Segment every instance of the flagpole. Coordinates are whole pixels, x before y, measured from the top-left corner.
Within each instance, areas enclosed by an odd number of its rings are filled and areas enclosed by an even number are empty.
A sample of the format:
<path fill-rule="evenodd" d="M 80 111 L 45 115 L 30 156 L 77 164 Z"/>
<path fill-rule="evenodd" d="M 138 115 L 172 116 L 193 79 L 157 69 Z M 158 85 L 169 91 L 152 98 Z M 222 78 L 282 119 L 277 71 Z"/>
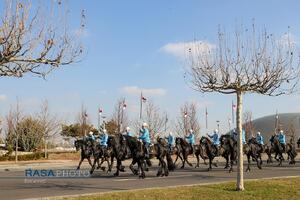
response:
<path fill-rule="evenodd" d="M 100 114 L 100 107 L 99 107 L 97 112 L 98 116 L 98 130 L 100 133 L 100 117 L 101 119 Z"/>
<path fill-rule="evenodd" d="M 140 102 L 140 121 L 142 118 L 142 101 L 143 95 L 142 97 L 142 93 L 141 91 Z"/>
<path fill-rule="evenodd" d="M 276 113 L 275 126 L 275 135 L 277 133 L 278 129 L 278 122 L 279 118 L 278 114 L 278 110 L 276 108 Z"/>
<path fill-rule="evenodd" d="M 233 128 L 235 123 L 234 112 L 234 103 L 232 100 L 232 107 L 231 105 L 232 115 L 232 120 Z"/>
<path fill-rule="evenodd" d="M 206 114 L 205 112 L 206 120 L 206 132 L 208 132 L 208 115 L 207 106 L 206 108 Z"/>

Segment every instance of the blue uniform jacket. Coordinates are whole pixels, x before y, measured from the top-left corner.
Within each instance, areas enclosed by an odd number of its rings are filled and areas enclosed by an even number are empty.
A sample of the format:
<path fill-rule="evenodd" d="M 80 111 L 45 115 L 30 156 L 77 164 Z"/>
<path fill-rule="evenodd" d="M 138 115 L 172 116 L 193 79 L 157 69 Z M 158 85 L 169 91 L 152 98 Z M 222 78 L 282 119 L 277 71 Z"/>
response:
<path fill-rule="evenodd" d="M 168 137 L 168 144 L 170 145 L 174 145 L 175 143 L 175 141 L 174 136 L 170 135 Z"/>
<path fill-rule="evenodd" d="M 247 144 L 246 143 L 245 130 L 242 130 L 242 140 L 243 144 Z"/>
<path fill-rule="evenodd" d="M 133 137 L 133 133 L 131 132 L 127 132 L 127 134 L 126 132 L 127 136 L 129 136 Z"/>
<path fill-rule="evenodd" d="M 263 140 L 263 136 L 261 135 L 257 135 L 256 140 L 258 143 L 259 144 L 263 145 L 264 144 Z"/>
<path fill-rule="evenodd" d="M 101 135 L 99 139 L 100 139 L 100 145 L 103 146 L 107 146 L 108 139 L 108 135 L 109 134 L 105 133 Z"/>
<path fill-rule="evenodd" d="M 213 140 L 213 144 L 217 146 L 221 145 L 220 144 L 219 135 L 216 133 L 212 134 L 214 135 L 207 135 Z"/>
<path fill-rule="evenodd" d="M 88 135 L 87 138 L 88 139 L 95 141 L 95 136 L 93 135 Z"/>
<path fill-rule="evenodd" d="M 279 134 L 278 137 L 280 143 L 282 144 L 286 144 L 286 142 L 285 135 L 283 134 Z"/>
<path fill-rule="evenodd" d="M 143 128 L 140 130 L 140 134 L 139 139 L 140 139 L 145 143 L 151 144 L 150 143 L 150 134 L 148 129 L 144 128 Z"/>
<path fill-rule="evenodd" d="M 189 144 L 194 145 L 195 143 L 195 138 L 194 133 L 190 133 L 188 137 L 187 135 L 186 138 Z"/>

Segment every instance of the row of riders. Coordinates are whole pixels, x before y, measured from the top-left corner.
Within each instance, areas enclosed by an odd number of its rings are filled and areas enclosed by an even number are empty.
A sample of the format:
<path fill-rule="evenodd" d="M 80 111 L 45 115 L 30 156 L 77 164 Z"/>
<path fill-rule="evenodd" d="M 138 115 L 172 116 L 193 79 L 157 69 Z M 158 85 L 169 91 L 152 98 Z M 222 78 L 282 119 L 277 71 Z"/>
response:
<path fill-rule="evenodd" d="M 143 123 L 142 127 L 139 132 L 139 136 L 135 137 L 128 126 L 125 133 L 110 136 L 104 128 L 102 132 L 97 138 L 91 131 L 85 138 L 74 141 L 77 150 L 81 149 L 81 159 L 78 166 L 78 170 L 82 162 L 86 157 L 92 167 L 90 173 L 92 174 L 96 167 L 105 170 L 105 167 L 101 167 L 106 160 L 108 167 L 108 172 L 112 172 L 112 167 L 115 159 L 117 161 L 115 177 L 125 170 L 121 162 L 127 159 L 133 159 L 129 167 L 134 175 L 140 175 L 141 179 L 145 177 L 145 173 L 151 165 L 151 158 L 156 157 L 159 161 L 159 168 L 156 176 L 168 176 L 170 170 L 174 170 L 178 157 L 182 163 L 181 168 L 184 168 L 186 163 L 191 166 L 193 165 L 188 161 L 188 155 L 195 155 L 197 159 L 196 167 L 199 167 L 201 157 L 206 165 L 207 158 L 209 161 L 209 166 L 208 170 L 211 170 L 213 165 L 217 166 L 217 162 L 213 163 L 214 159 L 219 156 L 225 157 L 226 163 L 225 169 L 229 168 L 229 172 L 233 171 L 233 166 L 237 159 L 237 132 L 235 129 L 229 134 L 220 135 L 217 129 L 210 135 L 202 136 L 198 144 L 196 144 L 194 131 L 191 129 L 185 137 L 176 137 L 170 132 L 167 137 L 162 138 L 158 137 L 156 143 L 151 144 L 150 135 L 147 124 Z M 275 154 L 275 158 L 281 166 L 284 159 L 283 154 L 287 153 L 290 164 L 295 164 L 295 158 L 297 154 L 294 144 L 293 137 L 287 144 L 284 132 L 282 130 L 277 134 L 272 135 L 269 141 L 271 145 L 265 145 L 262 134 L 258 131 L 256 137 L 254 135 L 246 142 L 246 134 L 244 130 L 242 131 L 243 151 L 247 157 L 248 163 L 246 171 L 250 171 L 250 166 L 251 160 L 256 161 L 258 169 L 261 169 L 262 161 L 261 154 L 265 152 L 268 156 L 267 163 L 272 162 L 272 154 Z M 93 163 L 90 161 L 92 156 L 95 158 Z M 172 159 L 172 155 L 176 156 L 175 162 Z M 137 164 L 137 169 L 133 166 Z"/>

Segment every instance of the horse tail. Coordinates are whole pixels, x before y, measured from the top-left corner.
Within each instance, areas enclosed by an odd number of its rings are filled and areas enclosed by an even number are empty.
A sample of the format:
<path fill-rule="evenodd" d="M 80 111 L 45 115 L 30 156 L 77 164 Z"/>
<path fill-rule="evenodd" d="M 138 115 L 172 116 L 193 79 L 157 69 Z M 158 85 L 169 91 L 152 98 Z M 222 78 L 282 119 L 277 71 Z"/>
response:
<path fill-rule="evenodd" d="M 169 171 L 173 171 L 175 169 L 175 165 L 173 161 L 170 153 L 167 153 L 166 157 L 167 161 L 168 169 Z"/>

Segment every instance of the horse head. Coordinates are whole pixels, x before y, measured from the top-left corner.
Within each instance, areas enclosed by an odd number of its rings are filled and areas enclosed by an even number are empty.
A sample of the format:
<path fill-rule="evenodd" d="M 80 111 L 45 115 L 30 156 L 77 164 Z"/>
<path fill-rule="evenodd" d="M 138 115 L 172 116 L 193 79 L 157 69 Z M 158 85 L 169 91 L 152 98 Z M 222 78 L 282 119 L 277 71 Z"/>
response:
<path fill-rule="evenodd" d="M 76 141 L 75 139 L 74 145 L 76 149 L 76 151 L 79 151 L 82 146 L 83 142 L 83 140 L 81 139 L 77 139 Z"/>

